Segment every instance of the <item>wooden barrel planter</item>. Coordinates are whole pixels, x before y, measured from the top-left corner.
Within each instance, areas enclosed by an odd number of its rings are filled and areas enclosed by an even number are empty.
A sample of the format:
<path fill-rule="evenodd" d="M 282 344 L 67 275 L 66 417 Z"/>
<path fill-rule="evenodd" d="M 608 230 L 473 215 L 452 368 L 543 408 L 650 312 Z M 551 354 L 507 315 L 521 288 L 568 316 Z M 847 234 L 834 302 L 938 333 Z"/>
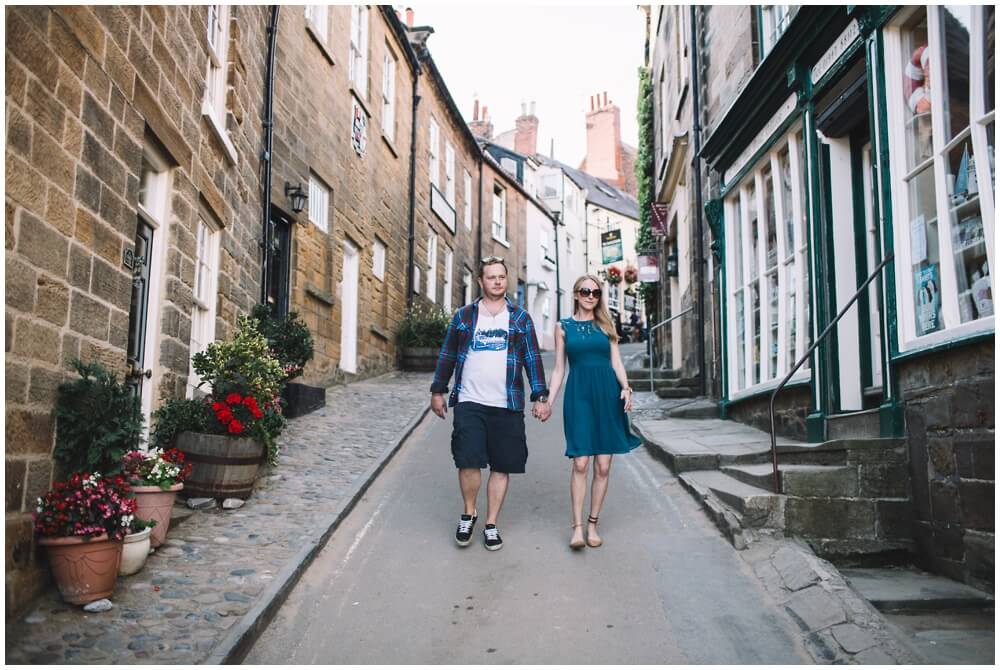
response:
<path fill-rule="evenodd" d="M 246 499 L 251 495 L 258 470 L 267 457 L 264 443 L 254 438 L 243 438 L 191 432 L 183 432 L 177 436 L 177 448 L 182 451 L 193 467 L 191 473 L 185 481 L 182 495 L 186 497 L 235 498 Z"/>

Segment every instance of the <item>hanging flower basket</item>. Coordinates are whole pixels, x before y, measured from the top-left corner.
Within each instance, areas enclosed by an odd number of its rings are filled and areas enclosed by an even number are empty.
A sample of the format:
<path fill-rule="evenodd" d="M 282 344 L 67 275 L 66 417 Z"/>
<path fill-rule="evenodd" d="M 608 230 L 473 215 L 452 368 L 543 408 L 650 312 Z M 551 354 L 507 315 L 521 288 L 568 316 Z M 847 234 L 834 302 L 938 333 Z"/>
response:
<path fill-rule="evenodd" d="M 622 271 L 616 266 L 610 266 L 606 272 L 606 276 L 607 280 L 610 284 L 615 285 L 619 284 L 622 280 Z"/>

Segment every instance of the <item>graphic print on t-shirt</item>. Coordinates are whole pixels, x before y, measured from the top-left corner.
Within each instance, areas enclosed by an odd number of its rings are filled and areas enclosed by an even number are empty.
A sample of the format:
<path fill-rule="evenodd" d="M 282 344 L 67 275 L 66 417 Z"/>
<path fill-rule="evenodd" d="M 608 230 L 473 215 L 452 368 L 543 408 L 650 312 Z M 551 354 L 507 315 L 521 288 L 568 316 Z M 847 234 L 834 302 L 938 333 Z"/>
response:
<path fill-rule="evenodd" d="M 506 329 L 484 329 L 475 331 L 471 347 L 475 351 L 505 351 L 507 348 L 507 337 L 508 333 Z"/>

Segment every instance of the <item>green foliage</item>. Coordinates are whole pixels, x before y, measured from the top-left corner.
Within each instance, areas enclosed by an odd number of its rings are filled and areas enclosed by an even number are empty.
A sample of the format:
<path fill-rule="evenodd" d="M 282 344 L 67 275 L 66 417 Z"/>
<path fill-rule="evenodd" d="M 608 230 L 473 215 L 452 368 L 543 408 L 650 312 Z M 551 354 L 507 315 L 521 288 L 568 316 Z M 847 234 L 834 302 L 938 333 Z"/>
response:
<path fill-rule="evenodd" d="M 252 430 L 254 435 L 263 441 L 267 449 L 269 464 L 276 465 L 279 449 L 277 438 L 287 426 L 287 420 L 278 407 L 271 407 L 263 410 L 263 417 L 256 422 Z"/>
<path fill-rule="evenodd" d="M 274 315 L 271 305 L 259 304 L 252 309 L 251 317 L 258 321 L 260 331 L 267 341 L 273 356 L 277 358 L 284 371 L 286 381 L 302 375 L 304 367 L 314 357 L 314 343 L 310 332 L 305 322 L 298 318 L 298 314 L 293 311 L 282 317 Z"/>
<path fill-rule="evenodd" d="M 640 225 L 636 242 L 636 250 L 652 248 L 657 244 L 651 228 L 651 204 L 654 200 L 654 156 L 653 87 L 649 68 L 639 67 L 638 119 L 639 141 L 638 154 L 635 166 L 637 179 Z M 656 320 L 656 284 L 643 282 L 640 286 L 640 294 L 646 305 L 646 312 L 651 320 Z"/>
<path fill-rule="evenodd" d="M 118 382 L 115 376 L 97 362 L 86 363 L 74 358 L 70 364 L 81 377 L 59 385 L 55 410 L 57 425 L 54 457 L 67 474 L 77 472 L 99 472 L 103 474 L 121 473 L 121 460 L 124 453 L 139 447 L 143 426 L 143 420 L 139 400 L 128 385 Z"/>
<path fill-rule="evenodd" d="M 452 317 L 437 305 L 429 306 L 418 305 L 411 308 L 402 321 L 397 332 L 397 344 L 402 347 L 431 347 L 438 348 L 442 346 Z"/>
<path fill-rule="evenodd" d="M 146 520 L 138 518 L 137 516 L 133 516 L 130 528 L 129 534 L 137 534 L 149 528 L 153 528 L 158 522 L 154 519 L 150 519 Z"/>
<path fill-rule="evenodd" d="M 215 422 L 210 406 L 203 399 L 174 399 L 169 400 L 152 414 L 154 424 L 150 438 L 150 447 L 166 450 L 176 446 L 175 441 L 176 436 L 185 431 L 202 432 L 210 432 L 209 426 Z"/>
<path fill-rule="evenodd" d="M 232 340 L 213 342 L 203 351 L 192 356 L 193 367 L 203 381 L 209 385 L 214 396 L 221 397 L 232 392 L 253 396 L 262 401 L 272 400 L 278 396 L 285 374 L 280 363 L 270 352 L 267 339 L 261 334 L 257 320 L 249 317 L 239 317 L 237 329 Z"/>

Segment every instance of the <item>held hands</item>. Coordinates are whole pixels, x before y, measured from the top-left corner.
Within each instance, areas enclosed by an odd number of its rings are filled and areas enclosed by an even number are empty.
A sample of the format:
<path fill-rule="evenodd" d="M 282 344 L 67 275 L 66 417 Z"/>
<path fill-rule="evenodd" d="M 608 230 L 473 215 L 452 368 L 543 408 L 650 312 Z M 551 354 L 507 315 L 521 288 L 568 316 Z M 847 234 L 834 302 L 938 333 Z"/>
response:
<path fill-rule="evenodd" d="M 447 410 L 447 405 L 444 394 L 440 394 L 434 393 L 431 398 L 431 410 L 438 416 L 443 419 L 446 418 Z"/>
<path fill-rule="evenodd" d="M 628 388 L 623 388 L 620 394 L 620 398 L 624 401 L 624 411 L 627 412 L 631 411 L 632 407 L 632 390 L 629 386 Z"/>
<path fill-rule="evenodd" d="M 533 404 L 532 413 L 533 416 L 543 422 L 544 422 L 551 416 L 551 404 L 547 401 L 543 402 L 537 401 Z"/>

